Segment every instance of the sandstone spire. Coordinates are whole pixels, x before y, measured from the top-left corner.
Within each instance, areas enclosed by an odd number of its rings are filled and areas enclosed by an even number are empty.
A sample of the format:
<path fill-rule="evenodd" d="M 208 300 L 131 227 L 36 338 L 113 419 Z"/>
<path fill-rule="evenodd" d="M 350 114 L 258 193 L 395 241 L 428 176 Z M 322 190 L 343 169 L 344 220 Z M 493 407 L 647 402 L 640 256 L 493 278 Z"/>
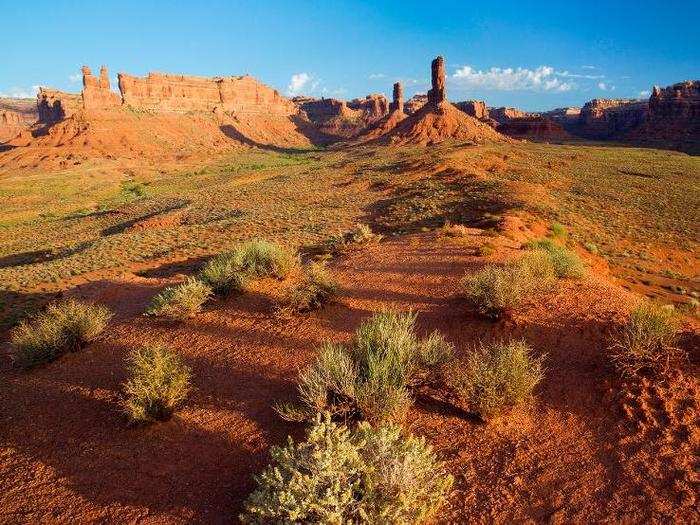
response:
<path fill-rule="evenodd" d="M 110 80 L 109 80 L 107 67 L 103 65 L 100 69 L 99 86 L 104 89 L 110 89 Z"/>
<path fill-rule="evenodd" d="M 396 82 L 393 86 L 393 101 L 390 105 L 390 112 L 397 111 L 403 113 L 404 109 L 403 89 L 401 82 Z"/>
<path fill-rule="evenodd" d="M 446 100 L 445 77 L 445 71 L 444 60 L 442 56 L 437 56 L 432 62 L 431 67 L 432 79 L 431 77 L 432 89 L 428 91 L 428 103 L 429 103 L 435 106 Z"/>

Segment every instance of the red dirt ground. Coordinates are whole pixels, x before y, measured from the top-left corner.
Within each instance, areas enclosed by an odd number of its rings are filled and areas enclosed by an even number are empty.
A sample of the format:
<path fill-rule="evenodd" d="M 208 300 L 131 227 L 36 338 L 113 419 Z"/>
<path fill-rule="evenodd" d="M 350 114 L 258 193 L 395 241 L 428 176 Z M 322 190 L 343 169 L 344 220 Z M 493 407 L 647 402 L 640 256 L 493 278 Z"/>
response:
<path fill-rule="evenodd" d="M 441 329 L 463 355 L 481 338 L 524 337 L 539 353 L 547 353 L 547 374 L 532 404 L 485 426 L 446 402 L 442 392 L 421 392 L 409 417 L 411 431 L 427 436 L 456 478 L 455 490 L 438 522 L 529 522 L 576 523 L 602 521 L 638 523 L 650 521 L 697 522 L 698 419 L 697 352 L 685 370 L 663 383 L 622 384 L 609 369 L 604 351 L 610 333 L 635 301 L 634 296 L 593 274 L 580 281 L 562 281 L 559 291 L 533 300 L 510 319 L 492 324 L 476 317 L 458 295 L 458 280 L 464 273 L 513 256 L 519 244 L 503 237 L 486 237 L 474 229 L 468 237 L 450 240 L 429 233 L 399 237 L 344 255 L 330 267 L 342 285 L 339 299 L 318 313 L 281 318 L 272 313 L 278 282 L 263 282 L 246 295 L 213 304 L 194 319 L 181 323 L 156 321 L 139 315 L 160 288 L 183 277 L 147 278 L 129 274 L 83 285 L 77 294 L 112 307 L 118 313 L 103 341 L 29 373 L 12 370 L 8 354 L 2 354 L 2 427 L 0 431 L 0 522 L 7 523 L 226 523 L 234 521 L 244 499 L 254 486 L 252 476 L 268 462 L 268 446 L 283 443 L 287 434 L 303 436 L 303 427 L 281 421 L 272 409 L 273 402 L 294 396 L 296 370 L 310 361 L 321 340 L 347 341 L 358 324 L 373 312 L 386 307 L 418 310 L 420 333 Z M 127 352 L 147 340 L 163 341 L 175 348 L 193 370 L 195 389 L 184 408 L 170 421 L 143 428 L 130 428 L 120 411 L 121 385 L 126 379 L 124 361 Z M 479 258 L 474 252 L 487 239 L 498 247 L 493 255 Z M 686 326 L 697 347 L 698 326 Z"/>

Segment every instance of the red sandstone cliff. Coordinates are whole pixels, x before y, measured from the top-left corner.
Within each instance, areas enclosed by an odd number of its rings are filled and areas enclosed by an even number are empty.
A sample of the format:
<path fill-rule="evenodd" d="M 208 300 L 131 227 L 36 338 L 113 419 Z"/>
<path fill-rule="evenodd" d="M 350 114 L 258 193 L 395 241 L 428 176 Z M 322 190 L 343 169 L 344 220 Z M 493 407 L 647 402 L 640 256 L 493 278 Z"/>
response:
<path fill-rule="evenodd" d="M 648 109 L 648 103 L 645 101 L 625 99 L 595 99 L 588 102 L 582 107 L 579 118 L 577 134 L 587 138 L 602 140 L 607 139 L 620 138 L 627 132 L 635 128 L 644 122 Z"/>

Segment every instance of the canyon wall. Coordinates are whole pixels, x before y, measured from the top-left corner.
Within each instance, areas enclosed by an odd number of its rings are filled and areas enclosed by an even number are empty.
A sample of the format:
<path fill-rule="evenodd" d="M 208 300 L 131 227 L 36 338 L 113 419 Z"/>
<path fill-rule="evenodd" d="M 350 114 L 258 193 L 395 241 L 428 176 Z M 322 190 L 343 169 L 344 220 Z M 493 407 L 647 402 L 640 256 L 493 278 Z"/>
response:
<path fill-rule="evenodd" d="M 456 102 L 454 105 L 459 109 L 469 115 L 480 120 L 484 120 L 489 118 L 489 112 L 484 101 L 474 100 L 467 100 L 469 101 Z"/>
<path fill-rule="evenodd" d="M 497 129 L 499 132 L 512 137 L 536 140 L 560 140 L 569 137 L 568 133 L 565 130 L 560 124 L 550 119 L 543 116 L 530 116 L 522 117 L 512 118 L 498 125 Z"/>
<path fill-rule="evenodd" d="M 82 107 L 82 99 L 81 95 L 67 93 L 57 90 L 40 87 L 37 96 L 37 101 L 38 119 L 41 124 L 53 124 L 71 116 Z"/>
<path fill-rule="evenodd" d="M 588 102 L 582 107 L 577 125 L 577 134 L 587 138 L 602 140 L 620 137 L 643 123 L 647 115 L 649 104 L 645 101 L 629 99 L 595 99 Z"/>
<path fill-rule="evenodd" d="M 83 108 L 87 110 L 100 109 L 107 109 L 121 105 L 121 97 L 111 90 L 110 82 L 106 66 L 101 67 L 99 77 L 95 77 L 88 66 L 82 66 L 83 81 L 82 102 Z"/>
<path fill-rule="evenodd" d="M 119 87 L 124 104 L 134 108 L 167 112 L 212 111 L 216 108 L 237 115 L 255 114 L 289 116 L 297 111 L 295 104 L 279 94 L 279 92 L 259 82 L 250 76 L 205 78 L 201 77 L 155 73 L 149 73 L 147 77 L 140 78 L 122 73 L 118 75 Z"/>
<path fill-rule="evenodd" d="M 25 127 L 24 119 L 20 113 L 13 111 L 6 110 L 4 111 L 0 111 L 0 143 L 13 138 L 21 132 Z"/>
<path fill-rule="evenodd" d="M 389 113 L 389 103 L 384 95 L 373 94 L 365 97 L 346 101 L 328 98 L 295 97 L 293 101 L 299 109 L 307 116 L 309 121 L 322 133 L 328 137 L 336 140 L 349 138 L 359 134 L 366 128 Z"/>

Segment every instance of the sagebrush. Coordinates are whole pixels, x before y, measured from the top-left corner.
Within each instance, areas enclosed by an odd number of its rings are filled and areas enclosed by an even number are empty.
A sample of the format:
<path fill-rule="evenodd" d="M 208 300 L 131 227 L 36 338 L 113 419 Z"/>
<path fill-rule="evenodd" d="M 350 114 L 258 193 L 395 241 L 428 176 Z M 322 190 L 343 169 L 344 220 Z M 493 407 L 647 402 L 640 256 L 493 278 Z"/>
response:
<path fill-rule="evenodd" d="M 243 523 L 265 524 L 270 523 L 385 523 L 390 524 L 423 523 L 433 518 L 448 496 L 453 480 L 424 439 L 411 436 L 404 437 L 397 426 L 372 427 L 364 422 L 354 431 L 337 424 L 327 415 L 317 416 L 304 441 L 296 444 L 290 436 L 286 447 L 273 447 L 271 451 L 273 462 L 256 478 L 257 488 L 246 500 L 244 513 L 239 517 Z"/>
<path fill-rule="evenodd" d="M 191 373 L 189 368 L 184 365 L 175 353 L 161 345 L 153 345 L 137 349 L 132 352 L 129 359 L 130 378 L 124 385 L 127 398 L 124 404 L 125 410 L 131 421 L 137 423 L 168 420 L 186 398 L 190 390 Z"/>
<path fill-rule="evenodd" d="M 45 362 L 52 361 L 65 352 L 76 351 L 95 339 L 103 332 L 113 314 L 110 310 L 105 307 L 91 304 L 72 299 L 66 300 L 49 304 L 45 310 L 28 319 L 23 321 L 13 329 L 11 336 L 11 342 L 14 352 L 14 358 L 18 365 L 27 368 Z"/>
<path fill-rule="evenodd" d="M 463 366 L 455 367 L 452 377 L 452 385 L 456 393 L 465 405 L 484 419 L 494 418 L 505 409 L 517 405 L 527 399 L 544 376 L 543 356 L 535 358 L 532 354 L 532 349 L 523 340 L 483 344 L 470 355 Z"/>
<path fill-rule="evenodd" d="M 328 271 L 325 265 L 321 263 L 311 263 L 303 267 L 300 278 L 285 293 L 282 306 L 285 309 L 296 311 L 307 311 L 317 309 L 321 307 L 333 297 L 337 292 L 337 284 Z"/>
<path fill-rule="evenodd" d="M 145 312 L 146 315 L 170 318 L 172 319 L 181 320 L 191 317 L 200 312 L 203 304 L 209 299 L 212 293 L 211 288 L 200 280 L 190 276 L 186 281 L 178 285 L 167 288 L 153 298 L 152 302 Z"/>
<path fill-rule="evenodd" d="M 466 276 L 461 281 L 465 296 L 483 315 L 494 318 L 499 318 L 506 312 L 519 306 L 536 293 L 549 289 L 553 285 L 556 276 L 553 264 L 548 254 L 540 249 L 527 253 L 518 260 L 502 266 L 488 265 L 480 271 Z"/>
<path fill-rule="evenodd" d="M 298 381 L 299 401 L 298 405 L 280 405 L 276 408 L 284 418 L 291 420 L 311 420 L 318 412 L 326 412 L 345 418 L 359 418 L 375 422 L 390 421 L 399 422 L 403 419 L 412 402 L 410 388 L 429 380 L 439 374 L 443 365 L 453 359 L 455 348 L 436 332 L 422 340 L 417 337 L 415 330 L 416 314 L 410 313 L 382 312 L 361 324 L 349 348 L 342 345 L 327 343 L 322 346 L 314 363 L 301 372 Z"/>
<path fill-rule="evenodd" d="M 530 250 L 542 250 L 548 254 L 552 262 L 557 277 L 566 278 L 579 278 L 583 276 L 584 272 L 584 266 L 582 260 L 575 252 L 548 239 L 539 239 L 541 240 L 531 241 L 525 245 Z"/>
<path fill-rule="evenodd" d="M 672 364 L 683 358 L 684 353 L 677 345 L 679 326 L 679 320 L 678 315 L 673 309 L 664 307 L 650 301 L 644 301 L 631 311 L 627 322 L 614 337 L 611 346 L 612 359 L 619 371 L 624 375 L 633 375 L 641 372 L 662 373 L 666 372 Z"/>

